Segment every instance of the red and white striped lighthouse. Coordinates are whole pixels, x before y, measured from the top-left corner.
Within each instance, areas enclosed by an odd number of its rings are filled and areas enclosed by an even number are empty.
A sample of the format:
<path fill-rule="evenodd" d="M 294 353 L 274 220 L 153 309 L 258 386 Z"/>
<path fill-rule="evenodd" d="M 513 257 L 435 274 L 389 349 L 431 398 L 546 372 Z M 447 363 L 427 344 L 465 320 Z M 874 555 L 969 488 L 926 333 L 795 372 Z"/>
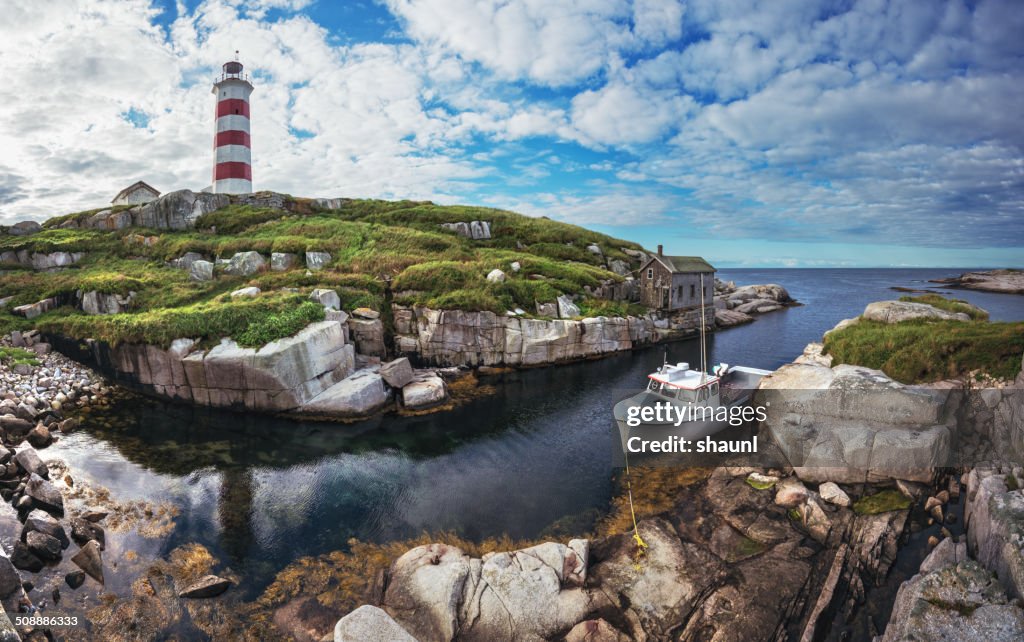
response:
<path fill-rule="evenodd" d="M 249 100 L 253 87 L 243 69 L 243 65 L 238 61 L 236 51 L 236 60 L 223 64 L 223 72 L 213 85 L 212 93 L 216 96 L 216 116 L 212 191 L 216 193 L 239 194 L 252 193 L 250 118 Z"/>

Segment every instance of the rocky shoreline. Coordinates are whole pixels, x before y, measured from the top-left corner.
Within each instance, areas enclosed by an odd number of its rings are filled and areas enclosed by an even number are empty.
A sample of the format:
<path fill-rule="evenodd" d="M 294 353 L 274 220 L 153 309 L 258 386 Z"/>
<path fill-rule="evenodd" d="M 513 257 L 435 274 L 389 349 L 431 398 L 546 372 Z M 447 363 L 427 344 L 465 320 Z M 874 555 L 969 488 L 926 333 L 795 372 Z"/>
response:
<path fill-rule="evenodd" d="M 800 394 L 775 407 L 761 431 L 794 465 L 780 468 L 722 467 L 655 492 L 672 499 L 638 515 L 638 525 L 589 539 L 552 542 L 476 558 L 441 542 L 419 546 L 396 558 L 368 590 L 366 603 L 339 620 L 332 636 L 336 642 L 491 640 L 640 641 L 670 639 L 815 640 L 830 632 L 883 642 L 926 639 L 1018 640 L 1024 637 L 1024 554 L 1019 541 L 1024 528 L 1024 449 L 1020 448 L 1024 425 L 1024 371 L 1012 382 L 945 381 L 923 386 L 903 386 L 875 369 L 832 364 L 816 343 L 766 380 L 765 390 L 799 390 Z M 939 319 L 938 313 L 904 301 L 870 305 L 865 317 L 892 323 L 919 315 Z M 890 597 L 871 598 L 896 573 L 903 581 Z M 909 578 L 893 571 L 897 558 L 915 558 Z M 645 470 L 639 469 L 631 481 L 634 496 L 643 495 Z M 863 405 L 866 394 L 884 403 Z"/>
<path fill-rule="evenodd" d="M 46 337 L 56 348 L 99 370 L 119 385 L 166 400 L 219 409 L 352 421 L 391 411 L 423 412 L 451 407 L 451 383 L 475 370 L 483 373 L 498 368 L 526 368 L 574 362 L 695 336 L 700 326 L 700 310 L 687 310 L 669 315 L 652 313 L 642 317 L 590 317 L 579 319 L 542 319 L 502 316 L 494 313 L 393 306 L 389 327 L 379 312 L 361 307 L 349 312 L 338 309 L 339 299 L 333 290 L 317 289 L 309 297 L 325 307 L 325 321 L 313 323 L 295 335 L 255 348 L 243 348 L 228 337 L 211 348 L 188 338 L 178 338 L 167 347 L 126 343 L 115 346 L 85 338 L 84 342 L 59 336 Z M 775 284 L 737 287 L 731 283 L 717 285 L 714 308 L 705 309 L 708 330 L 751 322 L 754 316 L 796 304 L 785 289 Z M 16 332 L 11 337 L 19 343 L 22 335 Z"/>
<path fill-rule="evenodd" d="M 959 276 L 945 279 L 934 279 L 930 282 L 938 283 L 953 287 L 991 292 L 1013 294 L 1024 294 L 1024 271 L 1013 269 L 998 269 L 996 270 L 963 273 Z"/>

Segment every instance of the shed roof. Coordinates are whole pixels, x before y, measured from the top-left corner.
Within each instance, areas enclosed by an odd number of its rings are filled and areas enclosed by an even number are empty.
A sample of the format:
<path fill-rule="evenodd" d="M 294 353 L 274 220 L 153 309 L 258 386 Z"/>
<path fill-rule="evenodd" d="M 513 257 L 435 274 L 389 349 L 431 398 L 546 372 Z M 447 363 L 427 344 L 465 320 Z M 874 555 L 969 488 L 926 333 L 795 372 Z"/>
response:
<path fill-rule="evenodd" d="M 701 257 L 695 256 L 676 256 L 658 255 L 656 254 L 651 256 L 652 260 L 656 260 L 663 264 L 670 272 L 675 273 L 708 272 L 714 272 L 715 268 Z"/>
<path fill-rule="evenodd" d="M 112 202 L 117 200 L 138 189 L 145 189 L 151 192 L 155 196 L 159 196 L 160 192 L 148 184 L 143 181 L 139 181 L 121 190 L 112 200 Z"/>

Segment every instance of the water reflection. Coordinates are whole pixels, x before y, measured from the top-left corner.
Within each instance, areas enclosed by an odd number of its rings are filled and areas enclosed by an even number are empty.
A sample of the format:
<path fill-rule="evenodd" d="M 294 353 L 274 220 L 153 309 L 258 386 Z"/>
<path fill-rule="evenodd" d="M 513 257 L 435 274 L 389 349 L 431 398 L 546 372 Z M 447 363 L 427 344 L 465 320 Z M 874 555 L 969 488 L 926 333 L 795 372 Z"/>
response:
<path fill-rule="evenodd" d="M 64 458 L 76 475 L 109 488 L 116 497 L 169 501 L 181 510 L 170 537 L 144 546 L 147 553 L 166 554 L 178 545 L 198 541 L 244 577 L 242 591 L 258 592 L 279 570 L 298 557 L 344 548 L 348 538 L 385 541 L 448 529 L 470 539 L 507 534 L 518 539 L 552 533 L 560 537 L 588 530 L 609 500 L 612 486 L 610 413 L 615 391 L 635 387 L 668 354 L 669 361 L 699 361 L 699 345 L 688 341 L 579 364 L 509 373 L 496 382 L 496 393 L 445 413 L 416 417 L 389 416 L 353 425 L 293 421 L 270 417 L 210 412 L 133 397 L 86 422 L 86 428 L 47 450 L 47 456 Z M 890 285 L 913 285 L 946 272 L 876 271 L 854 274 L 844 271 L 767 271 L 730 275 L 745 283 L 778 281 L 808 305 L 766 315 L 753 324 L 709 337 L 710 361 L 774 368 L 788 361 L 840 319 L 857 315 L 868 301 L 894 297 Z M 956 294 L 991 310 L 995 319 L 1024 318 L 1024 298 L 964 291 Z"/>

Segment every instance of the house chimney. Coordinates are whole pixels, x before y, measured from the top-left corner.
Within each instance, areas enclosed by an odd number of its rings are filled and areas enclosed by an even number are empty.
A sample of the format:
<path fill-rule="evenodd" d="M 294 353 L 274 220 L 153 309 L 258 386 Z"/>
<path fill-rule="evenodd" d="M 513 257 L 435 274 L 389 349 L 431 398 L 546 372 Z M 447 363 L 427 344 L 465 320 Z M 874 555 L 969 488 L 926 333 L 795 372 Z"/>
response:
<path fill-rule="evenodd" d="M 659 257 L 662 256 L 663 256 L 663 247 L 660 243 L 657 247 L 657 253 Z"/>

